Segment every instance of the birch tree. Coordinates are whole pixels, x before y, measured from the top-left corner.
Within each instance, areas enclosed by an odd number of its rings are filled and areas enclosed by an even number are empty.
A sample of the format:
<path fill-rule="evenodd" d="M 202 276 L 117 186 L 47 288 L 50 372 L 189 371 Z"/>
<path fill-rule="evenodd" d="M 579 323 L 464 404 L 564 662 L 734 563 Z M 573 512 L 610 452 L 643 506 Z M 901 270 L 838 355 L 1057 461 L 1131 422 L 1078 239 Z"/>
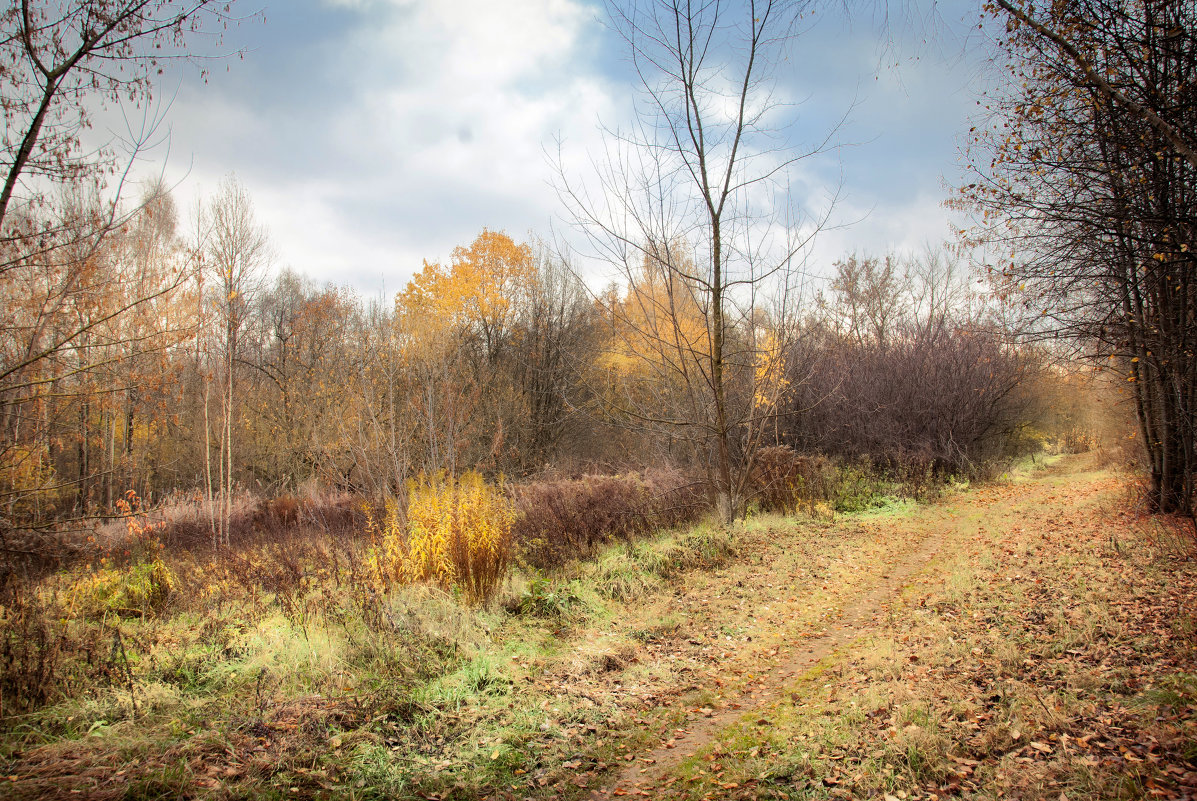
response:
<path fill-rule="evenodd" d="M 228 527 L 232 504 L 236 442 L 234 422 L 238 397 L 237 369 L 243 354 L 245 333 L 257 294 L 261 291 L 266 272 L 273 258 L 266 229 L 255 220 L 251 200 L 245 188 L 230 177 L 224 181 L 218 195 L 209 203 L 202 217 L 201 224 L 203 267 L 211 283 L 209 305 L 210 321 L 219 343 L 219 362 L 211 374 L 219 388 L 221 414 L 217 429 L 218 475 L 215 488 L 211 479 L 211 445 L 207 449 L 207 491 L 210 506 L 217 511 L 214 544 L 228 544 Z"/>

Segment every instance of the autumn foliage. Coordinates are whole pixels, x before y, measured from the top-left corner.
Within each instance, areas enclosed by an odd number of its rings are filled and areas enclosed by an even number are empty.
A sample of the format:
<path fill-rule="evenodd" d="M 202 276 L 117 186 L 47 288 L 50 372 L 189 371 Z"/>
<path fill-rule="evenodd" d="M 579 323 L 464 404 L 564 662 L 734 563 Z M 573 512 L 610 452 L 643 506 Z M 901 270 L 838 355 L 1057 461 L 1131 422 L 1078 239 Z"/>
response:
<path fill-rule="evenodd" d="M 592 555 L 600 546 L 613 541 L 629 541 L 658 529 L 694 521 L 707 511 L 708 505 L 701 483 L 681 471 L 657 468 L 642 475 L 587 475 L 574 478 L 535 481 L 515 488 L 516 504 L 519 512 L 514 529 L 523 559 L 536 568 L 550 568 L 571 560 Z"/>
<path fill-rule="evenodd" d="M 512 528 L 515 518 L 515 509 L 499 488 L 489 484 L 477 472 L 469 472 L 458 478 L 442 474 L 416 479 L 409 484 L 406 515 L 401 514 L 398 503 L 393 500 L 387 502 L 384 520 L 369 523 L 375 542 L 373 560 L 381 584 L 428 582 L 461 591 L 469 603 L 482 603 L 488 600 L 506 577 L 512 554 Z"/>

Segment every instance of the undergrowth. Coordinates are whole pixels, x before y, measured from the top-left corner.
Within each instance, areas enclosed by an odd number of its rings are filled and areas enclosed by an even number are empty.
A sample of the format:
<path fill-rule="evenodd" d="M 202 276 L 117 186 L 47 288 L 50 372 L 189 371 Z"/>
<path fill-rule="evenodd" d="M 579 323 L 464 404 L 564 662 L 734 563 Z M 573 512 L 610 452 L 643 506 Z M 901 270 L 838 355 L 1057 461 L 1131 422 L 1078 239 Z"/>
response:
<path fill-rule="evenodd" d="M 420 755 L 452 749 L 477 753 L 477 765 L 459 776 L 465 798 L 486 792 L 533 768 L 527 744 L 544 736 L 545 712 L 511 700 L 527 686 L 515 684 L 511 658 L 544 660 L 560 648 L 572 629 L 614 616 L 621 600 L 664 591 L 691 570 L 716 568 L 735 553 L 735 535 L 718 527 L 681 528 L 598 547 L 592 561 L 573 561 L 553 571 L 510 570 L 512 509 L 497 490 L 470 476 L 457 482 L 430 480 L 414 487 L 402 523 L 396 507 L 371 530 L 353 539 L 309 527 L 305 536 L 207 553 L 164 549 L 150 534 L 127 540 L 95 562 L 29 582 L 8 584 L 0 606 L 0 716 L 2 773 L 19 777 L 1 788 L 29 798 L 75 791 L 92 798 L 206 795 L 309 797 L 346 787 L 361 797 L 388 798 L 440 785 L 435 766 Z"/>
<path fill-rule="evenodd" d="M 501 489 L 488 485 L 480 474 L 471 472 L 459 477 L 440 475 L 421 478 L 408 484 L 406 515 L 400 516 L 397 500 L 387 500 L 385 517 L 381 522 L 371 519 L 367 527 L 375 544 L 369 555 L 382 592 L 390 582 L 405 584 L 430 582 L 461 591 L 470 604 L 487 602 L 506 577 L 513 550 L 512 528 L 516 517 L 515 509 Z"/>
<path fill-rule="evenodd" d="M 734 528 L 688 522 L 704 504 L 701 494 L 676 475 L 621 478 L 617 486 L 581 479 L 541 487 L 539 497 L 555 499 L 537 525 L 562 525 L 605 498 L 653 498 L 651 521 L 676 527 L 652 530 L 613 514 L 625 527 L 593 528 L 582 552 L 566 559 L 561 535 L 527 534 L 498 490 L 475 478 L 427 481 L 414 487 L 406 509 L 394 504 L 352 535 L 300 515 L 290 536 L 263 538 L 215 553 L 165 547 L 154 536 L 141 536 L 142 546 L 112 550 L 94 564 L 7 586 L 0 604 L 1 773 L 18 777 L 11 787 L 25 798 L 75 791 L 93 798 L 122 798 L 133 788 L 151 795 L 287 797 L 431 795 L 474 799 L 508 787 L 585 787 L 646 735 L 635 719 L 674 720 L 678 712 L 655 709 L 653 696 L 635 694 L 641 685 L 686 686 L 682 666 L 640 664 L 639 649 L 654 649 L 685 631 L 671 604 L 690 584 L 735 568 L 781 560 L 811 583 L 811 599 L 819 598 L 818 573 L 777 550 L 780 518 L 763 515 Z M 708 636 L 723 649 L 748 637 L 739 625 Z M 837 535 L 826 538 L 827 548 L 846 548 L 858 540 Z M 825 534 L 831 526 L 820 512 L 810 529 Z M 710 688 L 699 688 L 694 702 L 704 704 Z"/>

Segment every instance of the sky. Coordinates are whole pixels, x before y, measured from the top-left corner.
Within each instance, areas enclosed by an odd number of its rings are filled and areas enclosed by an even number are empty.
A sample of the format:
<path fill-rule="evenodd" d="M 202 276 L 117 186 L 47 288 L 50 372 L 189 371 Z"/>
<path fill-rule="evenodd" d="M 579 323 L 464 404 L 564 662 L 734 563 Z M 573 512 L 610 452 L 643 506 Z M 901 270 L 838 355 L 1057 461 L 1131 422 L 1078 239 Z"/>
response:
<path fill-rule="evenodd" d="M 454 246 L 469 244 L 485 226 L 522 240 L 536 236 L 569 242 L 575 234 L 555 187 L 558 142 L 566 177 L 584 182 L 607 128 L 623 128 L 631 116 L 634 82 L 620 41 L 605 24 L 602 4 L 593 0 L 296 0 L 258 5 L 242 0 L 238 11 L 263 10 L 263 19 L 250 19 L 229 32 L 220 48 L 241 54 L 212 64 L 204 81 L 191 69 L 167 75 L 157 95 L 169 140 L 142 154 L 138 174 L 164 176 L 184 216 L 231 175 L 246 187 L 273 243 L 275 266 L 372 294 L 398 292 L 424 261 L 447 261 Z M 976 31 L 978 0 L 907 3 L 904 17 L 879 21 L 879 4 L 844 1 L 807 22 L 786 58 L 770 71 L 778 96 L 789 100 L 786 136 L 796 143 L 819 141 L 835 127 L 834 148 L 801 163 L 791 186 L 800 207 L 814 213 L 834 191 L 838 197 L 831 228 L 818 235 L 808 256 L 816 273 L 847 253 L 913 252 L 951 237 L 946 186 L 960 184 L 960 143 L 975 112 L 987 51 Z"/>

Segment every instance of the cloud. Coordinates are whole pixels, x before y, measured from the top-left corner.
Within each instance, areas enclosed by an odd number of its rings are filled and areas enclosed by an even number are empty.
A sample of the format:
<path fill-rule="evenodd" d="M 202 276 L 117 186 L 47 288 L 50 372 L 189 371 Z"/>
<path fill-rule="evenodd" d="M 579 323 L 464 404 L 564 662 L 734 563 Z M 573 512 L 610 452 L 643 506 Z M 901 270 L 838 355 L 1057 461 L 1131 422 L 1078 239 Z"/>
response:
<path fill-rule="evenodd" d="M 576 0 L 526 0 L 498 3 L 481 0 L 386 2 L 363 0 L 308 0 L 272 14 L 264 27 L 240 32 L 254 46 L 225 73 L 215 73 L 207 84 L 186 81 L 170 113 L 174 134 L 171 176 L 188 175 L 178 190 L 185 205 L 214 188 L 223 175 L 233 171 L 251 192 L 260 216 L 271 228 L 281 262 L 315 277 L 367 286 L 399 286 L 426 259 L 444 258 L 455 245 L 468 243 L 485 225 L 523 236 L 529 228 L 546 229 L 557 204 L 543 147 L 557 136 L 593 138 L 595 118 L 609 110 L 613 89 L 597 66 L 595 37 L 601 32 L 594 9 Z"/>
<path fill-rule="evenodd" d="M 367 291 L 397 291 L 423 260 L 446 259 L 454 246 L 470 242 L 484 226 L 522 236 L 531 230 L 546 236 L 561 210 L 545 150 L 564 139 L 564 166 L 572 177 L 584 174 L 590 154 L 602 153 L 598 121 L 615 128 L 627 123 L 633 84 L 614 37 L 600 24 L 597 0 L 292 0 L 230 35 L 230 46 L 245 46 L 245 55 L 215 69 L 207 83 L 184 79 L 168 116 L 174 132 L 167 178 L 180 182 L 176 193 L 184 211 L 232 171 L 248 187 L 263 221 L 270 225 L 280 263 L 319 279 L 348 283 Z M 821 19 L 775 68 L 778 100 L 799 104 L 778 111 L 797 120 L 784 136 L 793 143 L 816 142 L 852 107 L 851 119 L 838 138 L 853 145 L 803 165 L 794 185 L 802 205 L 816 210 L 843 179 L 840 222 L 865 217 L 859 225 L 822 234 L 811 260 L 825 263 L 853 249 L 882 250 L 944 238 L 946 214 L 939 208 L 944 174 L 951 180 L 957 130 L 964 130 L 970 76 L 934 53 L 903 59 L 899 69 L 881 69 L 876 29 Z"/>

